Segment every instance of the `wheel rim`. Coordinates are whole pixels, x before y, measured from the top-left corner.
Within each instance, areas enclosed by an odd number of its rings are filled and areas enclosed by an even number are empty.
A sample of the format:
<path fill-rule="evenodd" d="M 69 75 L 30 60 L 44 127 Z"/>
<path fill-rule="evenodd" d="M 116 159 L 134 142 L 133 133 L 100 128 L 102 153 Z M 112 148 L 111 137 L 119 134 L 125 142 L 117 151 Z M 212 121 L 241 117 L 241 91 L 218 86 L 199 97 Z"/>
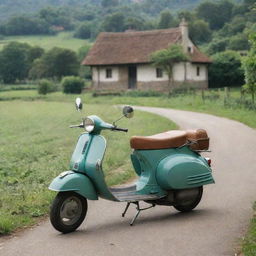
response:
<path fill-rule="evenodd" d="M 61 208 L 60 209 L 60 218 L 63 224 L 68 225 L 72 225 L 76 223 L 79 220 L 82 213 L 82 203 L 80 199 L 74 196 L 67 198 L 62 204 Z"/>

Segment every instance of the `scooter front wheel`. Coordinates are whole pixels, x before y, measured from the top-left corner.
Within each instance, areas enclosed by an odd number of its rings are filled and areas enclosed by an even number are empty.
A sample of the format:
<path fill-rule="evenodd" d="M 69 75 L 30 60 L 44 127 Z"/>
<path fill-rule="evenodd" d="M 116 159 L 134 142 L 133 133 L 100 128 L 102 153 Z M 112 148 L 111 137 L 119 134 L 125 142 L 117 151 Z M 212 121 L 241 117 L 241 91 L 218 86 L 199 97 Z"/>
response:
<path fill-rule="evenodd" d="M 176 201 L 174 205 L 173 206 L 175 209 L 181 212 L 187 212 L 191 211 L 198 205 L 201 200 L 203 192 L 203 186 L 192 189 L 176 191 L 175 196 Z M 188 194 L 188 198 L 186 198 L 186 193 Z M 183 196 L 182 195 L 183 192 L 185 195 L 185 197 Z M 189 195 L 190 194 L 192 195 Z"/>
<path fill-rule="evenodd" d="M 50 220 L 54 228 L 59 231 L 63 233 L 67 233 L 75 231 L 81 224 L 85 218 L 87 211 L 87 200 L 80 195 L 74 192 L 59 192 L 55 198 L 52 204 L 50 214 Z"/>

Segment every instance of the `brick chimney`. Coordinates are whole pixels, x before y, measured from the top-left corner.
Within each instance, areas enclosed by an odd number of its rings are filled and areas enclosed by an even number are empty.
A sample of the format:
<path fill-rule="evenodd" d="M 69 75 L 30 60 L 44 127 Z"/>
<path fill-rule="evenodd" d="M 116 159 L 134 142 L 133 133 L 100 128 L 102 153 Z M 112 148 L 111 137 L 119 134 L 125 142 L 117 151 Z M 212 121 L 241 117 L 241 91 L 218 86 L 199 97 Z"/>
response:
<path fill-rule="evenodd" d="M 182 18 L 182 20 L 179 26 L 181 31 L 182 37 L 182 44 L 184 51 L 185 52 L 187 53 L 188 52 L 189 44 L 189 39 L 188 24 L 184 18 Z"/>

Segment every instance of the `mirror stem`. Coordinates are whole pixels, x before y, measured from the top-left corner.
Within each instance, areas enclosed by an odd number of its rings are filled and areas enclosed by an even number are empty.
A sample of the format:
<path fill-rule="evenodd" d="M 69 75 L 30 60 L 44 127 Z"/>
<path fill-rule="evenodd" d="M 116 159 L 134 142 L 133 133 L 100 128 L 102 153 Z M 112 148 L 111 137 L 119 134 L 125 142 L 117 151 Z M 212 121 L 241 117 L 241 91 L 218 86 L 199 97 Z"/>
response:
<path fill-rule="evenodd" d="M 116 126 L 116 123 L 121 120 L 124 116 L 124 115 L 120 117 L 120 118 L 113 122 L 113 125 Z"/>

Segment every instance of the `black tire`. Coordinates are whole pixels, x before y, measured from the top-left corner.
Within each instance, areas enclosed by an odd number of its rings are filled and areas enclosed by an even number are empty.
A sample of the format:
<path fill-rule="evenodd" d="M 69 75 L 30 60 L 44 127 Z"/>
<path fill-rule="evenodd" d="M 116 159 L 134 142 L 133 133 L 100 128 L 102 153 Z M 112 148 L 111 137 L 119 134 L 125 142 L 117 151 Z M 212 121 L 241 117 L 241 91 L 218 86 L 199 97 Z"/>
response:
<path fill-rule="evenodd" d="M 87 200 L 80 195 L 74 192 L 59 192 L 55 198 L 51 206 L 50 215 L 50 220 L 54 228 L 59 231 L 63 233 L 69 233 L 75 231 L 81 224 L 85 218 L 87 211 Z"/>
<path fill-rule="evenodd" d="M 203 193 L 203 188 L 202 186 L 197 188 L 198 190 L 198 191 L 194 197 L 189 200 L 181 202 L 177 200 L 173 206 L 175 209 L 181 212 L 187 212 L 191 211 L 198 205 L 201 200 Z"/>

